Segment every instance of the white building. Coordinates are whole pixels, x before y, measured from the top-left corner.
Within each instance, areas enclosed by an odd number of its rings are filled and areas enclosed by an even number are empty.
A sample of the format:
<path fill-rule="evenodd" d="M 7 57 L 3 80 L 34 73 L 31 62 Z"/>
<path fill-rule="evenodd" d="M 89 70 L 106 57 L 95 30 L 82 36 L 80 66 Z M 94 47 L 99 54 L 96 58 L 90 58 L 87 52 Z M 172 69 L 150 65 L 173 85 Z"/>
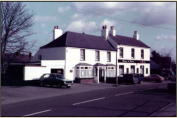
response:
<path fill-rule="evenodd" d="M 71 80 L 80 81 L 94 82 L 99 83 L 100 80 L 106 82 L 106 79 L 111 78 L 115 78 L 116 74 L 115 69 L 116 71 L 116 63 L 117 61 L 117 75 L 124 73 L 142 73 L 147 77 L 150 73 L 150 47 L 149 47 L 139 40 L 139 37 L 136 31 L 133 37 L 128 37 L 116 35 L 116 30 L 115 32 L 113 25 L 109 32 L 105 25 L 103 28 L 101 31 L 101 36 L 95 36 L 82 33 L 69 32 L 69 31 L 62 34 L 62 30 L 55 26 L 54 33 L 54 40 L 51 42 L 41 47 L 33 57 L 30 62 L 34 62 L 41 61 L 41 67 L 32 67 L 26 66 L 24 69 L 25 74 L 24 75 L 24 80 L 31 80 L 34 78 L 39 77 L 44 73 L 60 73 L 64 75 L 64 77 Z M 28 74 L 34 72 L 33 77 L 29 76 Z M 117 53 L 117 58 L 118 60 L 116 61 L 116 51 Z"/>

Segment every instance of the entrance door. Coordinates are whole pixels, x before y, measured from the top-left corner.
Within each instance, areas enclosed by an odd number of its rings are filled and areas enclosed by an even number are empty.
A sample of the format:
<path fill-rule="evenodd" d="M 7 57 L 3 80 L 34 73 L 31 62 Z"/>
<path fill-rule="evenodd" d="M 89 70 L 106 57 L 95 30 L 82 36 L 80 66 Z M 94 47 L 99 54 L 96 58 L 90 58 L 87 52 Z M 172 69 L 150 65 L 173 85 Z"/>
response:
<path fill-rule="evenodd" d="M 99 80 L 100 82 L 104 82 L 104 71 L 105 70 L 101 69 L 99 71 Z"/>
<path fill-rule="evenodd" d="M 63 74 L 63 69 L 51 69 L 51 73 L 56 73 L 64 75 Z"/>

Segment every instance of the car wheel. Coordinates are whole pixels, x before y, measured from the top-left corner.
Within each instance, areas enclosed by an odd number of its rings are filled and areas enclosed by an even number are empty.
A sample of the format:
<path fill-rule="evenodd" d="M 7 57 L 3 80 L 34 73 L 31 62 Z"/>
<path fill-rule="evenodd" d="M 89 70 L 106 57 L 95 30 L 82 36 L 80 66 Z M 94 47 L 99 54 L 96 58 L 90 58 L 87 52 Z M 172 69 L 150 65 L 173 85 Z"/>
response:
<path fill-rule="evenodd" d="M 60 88 L 62 87 L 61 84 L 57 84 L 57 87 Z"/>
<path fill-rule="evenodd" d="M 42 82 L 40 82 L 40 86 L 43 87 L 44 85 L 44 83 Z"/>
<path fill-rule="evenodd" d="M 72 86 L 67 86 L 67 88 L 70 88 Z"/>

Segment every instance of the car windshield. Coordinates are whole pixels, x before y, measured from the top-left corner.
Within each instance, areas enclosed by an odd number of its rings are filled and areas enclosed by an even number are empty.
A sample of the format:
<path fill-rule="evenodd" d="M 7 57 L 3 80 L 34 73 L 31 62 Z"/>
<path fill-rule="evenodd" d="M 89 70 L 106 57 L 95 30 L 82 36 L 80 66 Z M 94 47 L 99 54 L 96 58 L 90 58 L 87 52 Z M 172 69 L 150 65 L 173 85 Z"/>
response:
<path fill-rule="evenodd" d="M 157 75 L 158 77 L 162 77 L 163 76 Z"/>
<path fill-rule="evenodd" d="M 56 75 L 56 78 L 59 79 L 63 79 L 65 78 L 61 75 Z"/>

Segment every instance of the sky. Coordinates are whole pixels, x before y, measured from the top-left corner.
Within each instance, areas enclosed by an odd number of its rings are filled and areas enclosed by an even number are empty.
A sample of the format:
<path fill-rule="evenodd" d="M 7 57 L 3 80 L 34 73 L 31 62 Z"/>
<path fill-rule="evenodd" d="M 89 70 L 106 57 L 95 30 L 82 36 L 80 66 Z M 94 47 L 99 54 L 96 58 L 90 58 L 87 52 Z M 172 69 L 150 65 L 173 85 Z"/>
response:
<path fill-rule="evenodd" d="M 34 25 L 32 29 L 36 33 L 32 36 L 28 37 L 28 40 L 37 40 L 36 47 L 32 51 L 32 56 L 36 53 L 40 47 L 52 41 L 53 39 L 53 32 L 54 26 L 58 26 L 63 32 L 63 34 L 68 31 L 83 33 L 91 35 L 101 36 L 101 30 L 103 25 L 107 25 L 108 29 L 110 29 L 110 26 L 114 26 L 117 35 L 127 36 L 129 37 L 133 37 L 134 31 L 138 31 L 139 39 L 147 45 L 151 47 L 151 50 L 154 50 L 159 53 L 162 54 L 170 51 L 172 54 L 172 60 L 176 60 L 176 2 L 23 2 L 27 6 L 24 8 L 28 9 L 29 13 L 35 12 L 34 19 Z"/>

